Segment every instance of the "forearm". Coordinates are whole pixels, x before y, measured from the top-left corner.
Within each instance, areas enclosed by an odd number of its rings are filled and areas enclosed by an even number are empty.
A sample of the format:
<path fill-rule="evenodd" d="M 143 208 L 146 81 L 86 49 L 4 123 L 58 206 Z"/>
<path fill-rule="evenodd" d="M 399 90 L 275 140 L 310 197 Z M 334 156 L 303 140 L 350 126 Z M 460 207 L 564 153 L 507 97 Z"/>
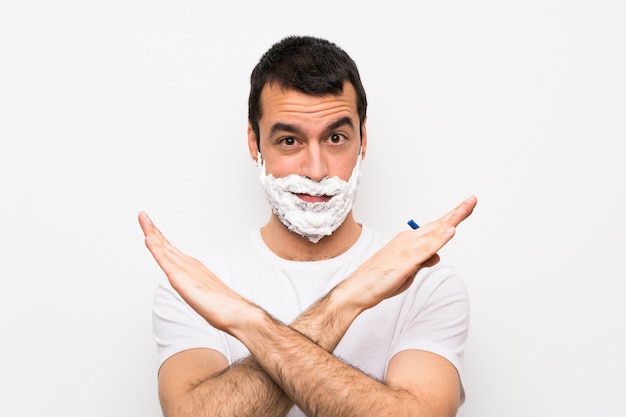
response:
<path fill-rule="evenodd" d="M 253 358 L 248 357 L 233 365 L 217 375 L 212 375 L 196 382 L 183 394 L 175 398 L 166 399 L 161 398 L 166 417 L 230 417 L 234 416 L 251 417 L 282 417 L 286 415 L 293 403 L 256 362 Z"/>
<path fill-rule="evenodd" d="M 214 410 L 217 406 L 227 414 L 212 413 L 211 415 L 274 416 L 284 416 L 295 402 L 308 416 L 339 416 L 386 415 L 427 415 L 419 410 L 417 398 L 403 390 L 396 390 L 342 362 L 331 354 L 353 321 L 361 312 L 361 308 L 349 301 L 355 297 L 351 290 L 341 286 L 336 288 L 306 311 L 289 326 L 279 323 L 258 307 L 250 305 L 246 312 L 243 326 L 233 328 L 229 332 L 247 346 L 252 355 L 219 376 L 210 379 L 195 387 L 193 397 L 203 404 L 203 410 Z M 210 400 L 214 405 L 205 404 Z"/>
<path fill-rule="evenodd" d="M 169 404 L 164 409 L 172 409 L 168 416 L 241 416 L 283 417 L 294 404 L 291 400 L 258 363 L 252 355 L 233 365 L 218 375 L 212 375 L 196 382 L 182 395 L 170 401 L 162 398 L 162 403 Z M 322 349 L 331 352 L 343 337 L 354 317 L 350 318 L 347 314 L 340 314 L 337 303 L 333 303 L 329 295 L 316 303 L 295 320 L 289 327 L 315 343 Z"/>
<path fill-rule="evenodd" d="M 308 339 L 326 352 L 332 352 L 341 340 L 354 320 L 361 311 L 351 304 L 346 302 L 349 298 L 341 286 L 338 286 L 300 315 L 289 327 Z"/>
<path fill-rule="evenodd" d="M 258 363 L 291 399 L 309 416 L 330 417 L 334 416 L 341 417 L 370 415 L 383 416 L 422 416 L 427 415 L 421 404 L 415 396 L 406 391 L 392 388 L 352 367 L 340 361 L 330 353 L 322 349 L 303 335 L 263 314 L 257 317 L 246 333 L 236 335 L 247 346 Z"/>

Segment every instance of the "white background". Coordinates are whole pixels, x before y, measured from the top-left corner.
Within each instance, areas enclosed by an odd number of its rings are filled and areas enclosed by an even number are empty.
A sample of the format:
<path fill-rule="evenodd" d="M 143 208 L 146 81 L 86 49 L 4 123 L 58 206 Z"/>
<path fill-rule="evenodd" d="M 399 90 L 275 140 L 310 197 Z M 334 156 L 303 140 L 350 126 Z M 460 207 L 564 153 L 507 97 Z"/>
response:
<path fill-rule="evenodd" d="M 412 218 L 425 224 L 473 193 L 479 197 L 478 208 L 441 254 L 456 265 L 471 296 L 472 324 L 467 352 L 468 396 L 460 417 L 601 416 L 622 415 L 626 370 L 624 282 L 626 188 L 623 143 L 626 136 L 626 4 L 622 1 L 383 1 L 251 2 L 77 1 L 1 1 L 0 10 L 0 414 L 8 416 L 160 416 L 156 390 L 155 348 L 151 332 L 151 301 L 160 271 L 145 248 L 135 215 L 145 209 L 178 246 L 192 255 L 263 223 L 269 217 L 246 146 L 248 75 L 263 51 L 286 34 L 306 34 L 327 37 L 348 51 L 358 63 L 369 98 L 369 145 L 355 217 L 391 237 Z"/>

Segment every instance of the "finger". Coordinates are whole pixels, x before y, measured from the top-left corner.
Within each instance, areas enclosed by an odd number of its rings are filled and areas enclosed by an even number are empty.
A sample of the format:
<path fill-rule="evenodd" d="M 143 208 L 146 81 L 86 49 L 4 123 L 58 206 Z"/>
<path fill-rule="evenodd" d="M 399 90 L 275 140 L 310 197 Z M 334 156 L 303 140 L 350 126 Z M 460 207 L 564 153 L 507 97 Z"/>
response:
<path fill-rule="evenodd" d="M 455 233 L 455 227 L 448 227 L 444 224 L 429 224 L 424 229 L 424 233 L 419 240 L 416 249 L 420 256 L 427 257 L 426 260 L 433 256 L 446 244 L 451 240 Z"/>
<path fill-rule="evenodd" d="M 436 221 L 417 230 L 420 234 L 424 233 L 432 237 L 426 245 L 426 253 L 433 253 L 431 257 L 422 263 L 423 266 L 432 266 L 439 262 L 439 258 L 436 252 L 440 250 L 443 246 L 449 242 L 456 233 L 456 227 L 464 220 L 471 215 L 477 203 L 477 197 L 472 195 L 448 213 Z"/>
<path fill-rule="evenodd" d="M 183 265 L 189 262 L 190 257 L 186 255 L 168 241 L 161 235 L 161 237 L 153 235 L 150 235 L 145 238 L 146 245 L 156 259 L 158 256 L 157 262 L 161 261 L 166 262 L 171 265 Z"/>
<path fill-rule="evenodd" d="M 163 267 L 164 264 L 172 265 L 176 264 L 180 264 L 186 260 L 187 256 L 184 254 L 168 241 L 159 229 L 154 224 L 145 212 L 141 212 L 139 215 L 139 222 L 145 236 L 145 244 L 157 262 Z"/>
<path fill-rule="evenodd" d="M 139 222 L 142 229 L 146 237 L 151 236 L 157 240 L 162 242 L 164 246 L 170 245 L 173 249 L 174 247 L 163 234 L 154 224 L 146 212 L 141 212 L 139 215 Z"/>
<path fill-rule="evenodd" d="M 471 215 L 472 212 L 477 203 L 476 197 L 472 195 L 453 209 L 443 216 L 431 224 L 438 225 L 443 228 L 454 227 L 458 226 L 461 222 Z"/>
<path fill-rule="evenodd" d="M 456 207 L 451 213 L 451 220 L 454 226 L 456 226 L 464 220 L 471 215 L 477 203 L 477 199 L 476 196 L 472 195 L 465 200 Z"/>
<path fill-rule="evenodd" d="M 139 213 L 138 218 L 139 223 L 142 230 L 145 236 L 147 236 L 153 234 L 156 228 L 154 224 L 146 212 L 143 211 Z"/>
<path fill-rule="evenodd" d="M 165 243 L 161 240 L 157 239 L 153 236 L 147 236 L 145 239 L 146 246 L 157 263 L 173 284 L 172 279 L 176 276 L 180 277 L 193 275 L 193 271 L 197 269 L 197 261 L 181 252 L 175 247 L 168 243 Z"/>
<path fill-rule="evenodd" d="M 163 243 L 151 235 L 145 237 L 145 244 L 147 248 L 161 268 L 167 273 L 167 270 L 172 266 L 172 260 L 169 253 L 164 246 Z"/>

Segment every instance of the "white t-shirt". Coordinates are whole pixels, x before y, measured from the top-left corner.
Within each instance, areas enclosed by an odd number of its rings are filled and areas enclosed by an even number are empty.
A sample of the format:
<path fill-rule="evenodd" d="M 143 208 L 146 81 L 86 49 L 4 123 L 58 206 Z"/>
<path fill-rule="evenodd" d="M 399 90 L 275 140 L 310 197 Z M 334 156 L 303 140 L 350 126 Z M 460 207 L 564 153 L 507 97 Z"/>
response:
<path fill-rule="evenodd" d="M 455 366 L 463 383 L 462 362 L 469 324 L 469 305 L 465 287 L 451 266 L 441 262 L 434 267 L 422 269 L 406 291 L 381 303 L 358 316 L 332 354 L 376 379 L 383 380 L 389 360 L 398 352 L 409 349 L 419 349 L 433 352 L 445 358 Z M 257 230 L 213 251 L 200 260 L 226 284 L 239 294 L 250 300 L 284 323 L 289 324 L 313 303 L 325 295 L 387 242 L 380 234 L 364 226 L 357 242 L 346 252 L 335 258 L 312 262 L 299 262 L 282 259 L 268 249 Z M 156 289 L 153 311 L 154 334 L 157 345 L 159 366 L 169 357 L 181 351 L 194 348 L 210 348 L 222 353 L 231 364 L 249 355 L 245 346 L 235 338 L 210 326 L 204 319 L 187 305 L 164 277 Z M 295 406 L 287 416 L 303 415 Z"/>

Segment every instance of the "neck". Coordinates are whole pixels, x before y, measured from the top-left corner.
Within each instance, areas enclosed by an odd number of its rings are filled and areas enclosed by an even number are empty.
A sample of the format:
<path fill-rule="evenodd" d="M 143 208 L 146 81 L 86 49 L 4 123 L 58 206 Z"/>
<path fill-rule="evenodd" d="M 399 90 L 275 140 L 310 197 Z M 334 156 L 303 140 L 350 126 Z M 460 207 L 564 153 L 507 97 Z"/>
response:
<path fill-rule="evenodd" d="M 324 237 L 316 243 L 311 242 L 306 238 L 288 230 L 288 228 L 272 213 L 269 222 L 261 228 L 261 236 L 268 248 L 278 256 L 284 259 L 295 261 L 316 261 L 333 258 L 340 255 L 349 249 L 359 238 L 361 231 L 361 225 L 356 222 L 353 217 L 352 212 L 350 212 L 343 223 L 330 235 Z"/>

